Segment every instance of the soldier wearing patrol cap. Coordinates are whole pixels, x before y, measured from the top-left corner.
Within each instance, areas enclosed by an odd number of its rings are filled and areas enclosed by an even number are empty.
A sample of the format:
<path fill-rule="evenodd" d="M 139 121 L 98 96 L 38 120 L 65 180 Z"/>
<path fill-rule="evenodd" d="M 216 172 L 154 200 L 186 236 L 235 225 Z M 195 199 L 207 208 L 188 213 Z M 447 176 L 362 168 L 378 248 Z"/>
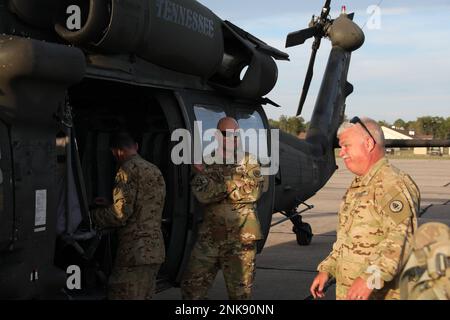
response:
<path fill-rule="evenodd" d="M 318 265 L 318 273 L 310 288 L 311 293 L 315 298 L 324 296 L 323 288 L 329 277 L 336 277 L 336 298 L 355 300 L 378 299 L 399 299 L 400 295 L 398 279 L 401 267 L 401 258 L 406 244 L 411 242 L 412 236 L 417 224 L 416 215 L 420 206 L 420 192 L 411 177 L 390 164 L 385 157 L 383 132 L 376 122 L 368 118 L 360 119 L 356 117 L 349 122 L 343 123 L 337 132 L 341 148 L 340 155 L 344 160 L 346 167 L 356 175 L 343 199 L 339 212 L 339 223 L 337 233 L 337 239 L 329 256 Z"/>
<path fill-rule="evenodd" d="M 212 158 L 222 160 L 214 163 L 211 158 L 205 159 L 205 165 L 194 165 L 196 174 L 191 183 L 193 193 L 200 203 L 204 204 L 204 219 L 200 227 L 197 241 L 192 252 L 187 270 L 183 276 L 181 287 L 183 299 L 206 299 L 208 290 L 211 286 L 219 269 L 223 271 L 229 298 L 233 300 L 240 299 L 250 299 L 255 270 L 256 241 L 262 238 L 260 227 L 256 211 L 256 201 L 259 199 L 264 179 L 261 175 L 260 166 L 254 156 L 244 152 L 242 159 L 236 158 L 239 142 L 236 130 L 240 127 L 234 118 L 223 118 L 217 123 L 219 146 Z"/>
<path fill-rule="evenodd" d="M 92 218 L 95 225 L 99 228 L 118 228 L 118 245 L 116 257 L 111 275 L 109 280 L 108 299 L 117 300 L 147 300 L 153 297 L 157 273 L 165 258 L 164 243 L 161 228 L 161 222 L 165 196 L 165 184 L 164 179 L 159 169 L 139 156 L 137 152 L 138 146 L 128 133 L 116 133 L 111 140 L 110 146 L 113 154 L 120 166 L 116 175 L 113 193 L 113 204 L 92 211 Z M 106 205 L 106 199 L 97 198 L 95 202 L 99 205 Z"/>

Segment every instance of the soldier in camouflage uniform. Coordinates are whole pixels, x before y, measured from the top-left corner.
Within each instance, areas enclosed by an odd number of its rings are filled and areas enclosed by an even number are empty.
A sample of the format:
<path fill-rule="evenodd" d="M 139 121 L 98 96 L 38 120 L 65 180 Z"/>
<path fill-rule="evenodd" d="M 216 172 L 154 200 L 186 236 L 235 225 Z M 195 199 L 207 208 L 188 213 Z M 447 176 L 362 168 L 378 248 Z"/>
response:
<path fill-rule="evenodd" d="M 262 235 L 256 211 L 256 202 L 260 196 L 264 179 L 261 175 L 260 167 L 255 157 L 246 152 L 240 161 L 235 164 L 213 164 L 196 166 L 197 173 L 191 182 L 192 191 L 200 203 L 204 204 L 204 219 L 199 231 L 197 241 L 192 252 L 187 270 L 183 276 L 181 287 L 183 299 L 206 299 L 208 290 L 211 286 L 219 269 L 223 271 L 229 298 L 233 300 L 251 298 L 251 291 L 254 279 L 255 269 L 256 241 L 261 239 Z M 220 146 L 215 152 L 223 159 L 236 156 L 233 150 L 238 149 L 238 138 L 234 135 L 234 141 L 225 135 L 226 130 L 238 130 L 238 123 L 233 118 L 224 118 L 218 123 L 218 128 L 222 133 Z M 210 159 L 205 159 L 205 163 L 211 163 Z M 231 144 L 232 148 L 224 147 Z"/>
<path fill-rule="evenodd" d="M 401 299 L 406 300 L 450 300 L 450 229 L 447 225 L 437 222 L 429 222 L 420 226 L 414 236 L 412 243 L 406 251 L 404 259 L 405 264 L 400 277 L 400 287 Z"/>
<path fill-rule="evenodd" d="M 118 244 L 117 253 L 112 273 L 109 280 L 108 299 L 121 300 L 129 299 L 136 300 L 151 299 L 154 293 L 156 277 L 159 269 L 165 258 L 165 250 L 161 227 L 162 212 L 165 198 L 165 182 L 160 170 L 154 165 L 141 158 L 137 153 L 138 146 L 128 133 L 119 133 L 111 141 L 111 149 L 120 166 L 116 176 L 113 194 L 113 204 L 107 207 L 96 209 L 92 214 L 93 221 L 96 226 L 102 228 L 109 228 L 114 227 L 118 228 Z M 103 204 L 106 200 L 96 199 L 96 204 Z"/>
<path fill-rule="evenodd" d="M 391 165 L 384 155 L 384 135 L 379 125 L 371 119 L 360 119 L 356 117 L 349 123 L 344 123 L 337 132 L 341 149 L 340 154 L 349 170 L 356 175 L 342 202 L 339 212 L 339 222 L 336 241 L 330 254 L 318 267 L 319 273 L 314 280 L 310 290 L 315 298 L 324 296 L 322 289 L 331 275 L 336 278 L 336 299 L 399 299 L 399 274 L 401 267 L 401 256 L 406 244 L 410 242 L 417 223 L 416 215 L 419 209 L 420 195 L 418 188 L 411 177 Z"/>

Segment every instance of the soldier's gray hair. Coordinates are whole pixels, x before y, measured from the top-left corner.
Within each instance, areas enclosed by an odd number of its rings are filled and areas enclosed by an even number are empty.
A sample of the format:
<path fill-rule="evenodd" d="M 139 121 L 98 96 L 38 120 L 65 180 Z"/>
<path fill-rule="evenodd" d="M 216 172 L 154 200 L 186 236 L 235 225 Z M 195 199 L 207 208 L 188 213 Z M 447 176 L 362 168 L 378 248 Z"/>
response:
<path fill-rule="evenodd" d="M 370 118 L 364 117 L 361 118 L 361 120 L 367 128 L 372 135 L 376 142 L 379 147 L 383 147 L 384 149 L 385 143 L 385 139 L 384 134 L 380 125 L 374 120 Z M 351 123 L 347 121 L 346 121 L 342 123 L 337 132 L 337 137 L 339 138 L 343 132 L 350 128 L 354 127 L 356 124 Z"/>

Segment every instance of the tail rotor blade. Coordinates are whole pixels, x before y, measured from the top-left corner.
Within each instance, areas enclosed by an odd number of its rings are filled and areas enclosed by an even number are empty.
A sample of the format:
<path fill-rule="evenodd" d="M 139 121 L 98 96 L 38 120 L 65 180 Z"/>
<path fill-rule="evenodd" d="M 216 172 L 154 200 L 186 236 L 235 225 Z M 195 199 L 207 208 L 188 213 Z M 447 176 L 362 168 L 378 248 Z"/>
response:
<path fill-rule="evenodd" d="M 326 37 L 326 28 L 334 21 L 329 18 L 330 10 L 331 0 L 326 0 L 321 12 L 320 18 L 315 18 L 314 15 L 310 23 L 310 28 L 305 29 L 288 34 L 286 41 L 286 47 L 290 47 L 302 44 L 309 38 L 314 37 L 315 39 L 312 46 L 312 52 L 300 99 L 297 114 L 298 117 L 301 113 L 308 94 L 314 71 L 314 65 L 318 49 L 319 49 L 322 37 Z"/>
<path fill-rule="evenodd" d="M 304 29 L 302 30 L 289 33 L 286 40 L 286 48 L 296 46 L 302 44 L 308 39 L 318 35 L 319 31 L 318 28 L 314 27 L 309 27 L 311 28 Z"/>
<path fill-rule="evenodd" d="M 325 20 L 329 14 L 330 12 L 330 10 L 331 0 L 327 0 L 324 5 L 322 9 L 321 15 L 320 16 L 322 20 Z"/>
<path fill-rule="evenodd" d="M 316 38 L 309 63 L 308 70 L 305 79 L 299 104 L 296 116 L 298 116 L 301 114 L 303 107 L 307 97 L 310 86 L 313 76 L 314 71 L 314 67 L 317 51 L 320 45 L 320 38 Z"/>
<path fill-rule="evenodd" d="M 327 10 L 328 11 L 330 11 L 331 1 L 332 0 L 326 0 L 325 4 L 323 8 Z"/>

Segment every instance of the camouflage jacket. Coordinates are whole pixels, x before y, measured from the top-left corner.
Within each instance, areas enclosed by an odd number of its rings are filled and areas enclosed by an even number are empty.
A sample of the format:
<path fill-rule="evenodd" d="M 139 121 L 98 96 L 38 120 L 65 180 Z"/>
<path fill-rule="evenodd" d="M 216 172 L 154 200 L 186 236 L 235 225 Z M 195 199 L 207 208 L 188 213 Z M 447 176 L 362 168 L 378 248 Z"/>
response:
<path fill-rule="evenodd" d="M 165 196 L 165 182 L 160 170 L 154 165 L 136 155 L 121 165 L 116 175 L 113 193 L 113 204 L 106 208 L 97 209 L 92 213 L 93 222 L 97 227 L 106 228 L 117 227 L 119 241 L 115 266 L 123 267 L 162 263 L 165 258 L 164 242 L 161 230 L 161 222 Z"/>
<path fill-rule="evenodd" d="M 365 279 L 375 279 L 371 276 L 379 276 L 378 287 L 383 289 L 378 292 L 381 297 L 399 296 L 397 279 L 400 267 L 401 255 L 407 241 L 411 240 L 413 231 L 416 227 L 417 223 L 416 215 L 420 206 L 420 194 L 417 186 L 409 176 L 390 164 L 387 159 L 383 158 L 363 177 L 356 177 L 345 195 L 339 211 L 339 223 L 337 233 L 337 240 L 334 244 L 331 254 L 318 266 L 318 270 L 327 272 L 337 278 L 337 284 L 344 283 L 348 286 L 358 277 Z"/>
<path fill-rule="evenodd" d="M 191 182 L 192 190 L 198 201 L 205 205 L 204 220 L 200 228 L 199 234 L 209 234 L 211 241 L 239 241 L 246 243 L 262 239 L 262 235 L 260 226 L 256 212 L 256 202 L 260 197 L 263 185 L 264 179 L 261 174 L 260 166 L 254 156 L 246 153 L 242 160 L 239 164 L 219 164 L 205 165 L 204 171 L 195 175 Z"/>

